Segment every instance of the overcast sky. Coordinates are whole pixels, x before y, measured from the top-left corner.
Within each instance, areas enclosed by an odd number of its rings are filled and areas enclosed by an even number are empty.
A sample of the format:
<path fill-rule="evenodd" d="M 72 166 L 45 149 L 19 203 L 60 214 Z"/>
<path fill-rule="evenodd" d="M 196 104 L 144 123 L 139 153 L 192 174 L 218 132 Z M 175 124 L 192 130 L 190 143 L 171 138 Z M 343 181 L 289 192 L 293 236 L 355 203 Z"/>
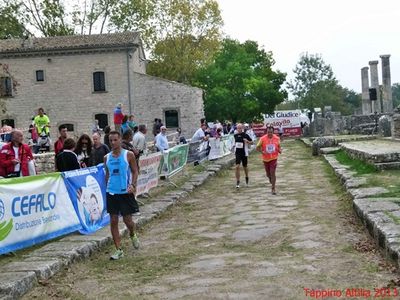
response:
<path fill-rule="evenodd" d="M 227 35 L 242 42 L 246 40 L 255 40 L 268 51 L 272 51 L 276 62 L 275 68 L 287 73 L 288 79 L 293 78 L 293 70 L 299 59 L 301 53 L 320 54 L 326 63 L 330 64 L 341 85 L 361 93 L 361 68 L 368 65 L 369 60 L 379 60 L 378 71 L 381 84 L 381 67 L 380 54 L 390 54 L 392 84 L 400 81 L 400 0 L 394 0 L 283 0 L 218 0 L 224 22 L 224 30 Z"/>

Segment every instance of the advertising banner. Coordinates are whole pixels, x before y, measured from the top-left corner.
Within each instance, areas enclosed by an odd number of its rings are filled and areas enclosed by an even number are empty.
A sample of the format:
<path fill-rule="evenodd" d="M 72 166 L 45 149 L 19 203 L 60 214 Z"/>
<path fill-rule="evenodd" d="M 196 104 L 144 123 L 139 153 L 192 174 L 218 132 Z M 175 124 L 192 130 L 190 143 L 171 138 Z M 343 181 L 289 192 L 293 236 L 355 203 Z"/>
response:
<path fill-rule="evenodd" d="M 181 144 L 183 145 L 178 145 L 163 152 L 163 165 L 161 175 L 170 177 L 178 172 L 186 165 L 188 156 L 189 146 L 188 144 Z"/>
<path fill-rule="evenodd" d="M 209 141 L 210 150 L 209 152 L 208 159 L 211 160 L 217 159 L 229 154 L 232 153 L 234 136 L 232 135 L 225 135 L 218 139 L 214 138 L 210 138 Z"/>
<path fill-rule="evenodd" d="M 221 148 L 222 144 L 219 137 L 218 139 L 215 138 L 210 138 L 209 141 L 210 150 L 208 158 L 210 160 L 214 160 L 219 158 L 222 157 L 222 150 Z"/>
<path fill-rule="evenodd" d="M 90 234 L 109 224 L 110 219 L 108 214 L 106 211 L 106 200 L 105 179 L 104 168 L 102 164 L 93 167 L 64 172 L 62 173 L 68 193 L 82 227 L 79 231 L 83 234 Z"/>
<path fill-rule="evenodd" d="M 0 180 L 0 254 L 6 253 L 20 249 L 73 232 L 81 228 L 80 222 L 77 216 L 60 173 Z"/>
<path fill-rule="evenodd" d="M 190 163 L 195 162 L 200 163 L 209 157 L 208 156 L 210 150 L 208 141 L 199 141 L 197 142 L 189 143 L 189 148 L 188 161 L 186 162 Z"/>
<path fill-rule="evenodd" d="M 300 119 L 302 114 L 300 110 L 295 110 L 291 111 L 287 110 L 288 111 L 276 111 L 272 114 L 264 114 L 264 124 L 266 127 L 271 126 L 275 127 L 276 134 L 281 125 L 283 129 L 283 134 L 286 136 L 298 136 L 302 135 Z"/>
<path fill-rule="evenodd" d="M 150 189 L 158 185 L 159 173 L 159 168 L 162 157 L 161 152 L 157 152 L 152 154 L 140 157 L 139 162 L 139 176 L 137 181 L 136 194 L 137 195 L 148 193 Z"/>

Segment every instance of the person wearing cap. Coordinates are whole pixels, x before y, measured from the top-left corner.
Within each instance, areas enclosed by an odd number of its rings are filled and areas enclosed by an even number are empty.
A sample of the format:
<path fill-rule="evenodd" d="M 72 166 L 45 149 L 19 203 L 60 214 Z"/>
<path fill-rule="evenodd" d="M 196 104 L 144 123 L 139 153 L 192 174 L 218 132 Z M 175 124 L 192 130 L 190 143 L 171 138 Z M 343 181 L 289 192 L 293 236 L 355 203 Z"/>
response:
<path fill-rule="evenodd" d="M 114 114 L 113 116 L 114 126 L 116 131 L 121 132 L 121 127 L 123 120 L 124 116 L 122 112 L 122 104 L 120 103 L 119 102 L 114 110 Z"/>
<path fill-rule="evenodd" d="M 156 136 L 155 141 L 155 145 L 158 151 L 164 152 L 164 151 L 169 149 L 168 140 L 166 134 L 166 130 L 168 129 L 164 126 L 161 126 L 160 129 L 160 133 Z"/>

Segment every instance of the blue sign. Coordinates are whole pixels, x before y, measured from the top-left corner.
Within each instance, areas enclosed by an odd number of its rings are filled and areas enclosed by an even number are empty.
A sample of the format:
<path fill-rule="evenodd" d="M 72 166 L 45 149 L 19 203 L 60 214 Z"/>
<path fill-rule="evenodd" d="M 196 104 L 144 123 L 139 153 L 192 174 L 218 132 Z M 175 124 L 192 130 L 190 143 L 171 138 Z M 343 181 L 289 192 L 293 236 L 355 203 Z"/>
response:
<path fill-rule="evenodd" d="M 102 165 L 99 165 L 95 167 L 64 172 L 62 174 L 68 193 L 82 226 L 80 233 L 85 234 L 90 234 L 109 224 L 110 220 L 109 216 L 106 210 L 106 195 L 104 177 L 105 179 L 104 169 Z"/>

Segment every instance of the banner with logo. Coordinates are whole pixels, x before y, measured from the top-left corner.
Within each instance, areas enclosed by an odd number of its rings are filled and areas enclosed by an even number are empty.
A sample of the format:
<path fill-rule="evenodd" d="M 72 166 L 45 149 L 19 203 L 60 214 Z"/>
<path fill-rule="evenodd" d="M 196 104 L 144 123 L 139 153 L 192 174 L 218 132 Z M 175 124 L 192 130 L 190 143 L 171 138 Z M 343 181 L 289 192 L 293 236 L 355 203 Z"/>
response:
<path fill-rule="evenodd" d="M 220 138 L 216 139 L 217 138 L 211 138 L 209 139 L 209 143 L 210 149 L 208 157 L 209 160 L 214 160 L 222 157 L 231 153 L 233 147 L 234 141 L 234 136 L 232 135 L 225 135 Z"/>
<path fill-rule="evenodd" d="M 80 222 L 75 212 L 63 180 L 60 173 L 51 174 L 27 177 L 4 179 L 0 180 L 0 254 L 8 253 L 20 249 L 25 248 L 50 239 L 73 232 L 81 228 Z"/>
<path fill-rule="evenodd" d="M 191 162 L 200 163 L 203 161 L 208 158 L 209 152 L 210 152 L 209 143 L 208 141 L 199 141 L 197 142 L 189 143 L 188 163 L 193 163 Z"/>
<path fill-rule="evenodd" d="M 264 114 L 264 124 L 266 127 L 271 126 L 275 127 L 275 132 L 278 132 L 278 127 L 282 127 L 284 135 L 295 136 L 299 136 L 302 134 L 301 127 L 301 122 L 300 118 L 302 115 L 301 110 L 295 110 L 291 111 L 287 110 L 288 111 L 276 111 L 272 114 Z"/>
<path fill-rule="evenodd" d="M 136 191 L 136 195 L 145 194 L 143 193 L 148 193 L 150 189 L 158 185 L 159 173 L 159 167 L 163 156 L 162 156 L 161 152 L 157 152 L 152 154 L 140 157 L 139 162 L 139 174 L 137 182 Z"/>
<path fill-rule="evenodd" d="M 183 145 L 178 145 L 163 152 L 163 166 L 161 171 L 161 175 L 164 176 L 172 176 L 178 172 L 186 165 L 188 156 L 189 146 L 188 144 L 181 144 Z"/>
<path fill-rule="evenodd" d="M 109 224 L 110 219 L 106 209 L 106 200 L 105 177 L 104 168 L 102 164 L 88 168 L 64 172 L 62 173 L 68 193 L 77 215 L 82 226 L 79 231 L 83 234 L 90 234 Z"/>

